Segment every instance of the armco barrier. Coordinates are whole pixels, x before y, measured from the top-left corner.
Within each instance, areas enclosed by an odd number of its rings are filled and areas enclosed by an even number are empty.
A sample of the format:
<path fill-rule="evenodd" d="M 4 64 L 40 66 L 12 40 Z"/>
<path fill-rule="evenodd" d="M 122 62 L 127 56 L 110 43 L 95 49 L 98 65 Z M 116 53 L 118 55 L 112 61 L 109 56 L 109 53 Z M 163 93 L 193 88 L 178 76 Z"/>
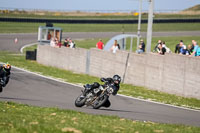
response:
<path fill-rule="evenodd" d="M 124 83 L 136 85 L 140 86 L 144 86 L 151 89 L 165 92 L 182 96 L 195 98 L 200 99 L 200 59 L 184 56 L 173 54 L 167 54 L 163 56 L 156 54 L 143 54 L 129 53 L 125 51 L 117 51 L 116 55 L 111 52 L 94 49 L 87 50 L 85 49 L 72 49 L 64 47 L 60 48 L 54 48 L 47 45 L 38 45 L 37 60 L 41 64 L 53 66 L 81 73 L 84 73 L 99 77 L 110 77 L 117 74 L 125 78 L 123 79 Z"/>

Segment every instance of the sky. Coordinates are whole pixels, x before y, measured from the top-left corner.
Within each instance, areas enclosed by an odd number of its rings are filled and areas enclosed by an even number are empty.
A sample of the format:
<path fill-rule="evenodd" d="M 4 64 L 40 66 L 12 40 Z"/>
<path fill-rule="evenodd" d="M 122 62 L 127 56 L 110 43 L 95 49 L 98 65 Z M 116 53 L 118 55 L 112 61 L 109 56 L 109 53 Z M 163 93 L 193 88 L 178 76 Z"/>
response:
<path fill-rule="evenodd" d="M 77 10 L 84 11 L 113 11 L 118 11 L 116 10 L 122 11 L 126 11 L 124 10 L 131 11 L 138 11 L 139 7 L 139 0 L 88 0 L 39 0 L 0 0 L 0 8 L 23 9 L 38 9 L 49 10 L 72 11 L 70 10 L 79 11 Z M 154 5 L 154 10 L 157 11 L 167 11 L 171 10 L 173 11 L 178 10 L 182 10 L 191 7 L 195 5 L 200 4 L 200 0 L 154 0 L 155 4 Z M 143 2 L 142 6 L 143 6 L 142 10 L 146 11 L 148 10 L 149 0 L 142 0 Z"/>

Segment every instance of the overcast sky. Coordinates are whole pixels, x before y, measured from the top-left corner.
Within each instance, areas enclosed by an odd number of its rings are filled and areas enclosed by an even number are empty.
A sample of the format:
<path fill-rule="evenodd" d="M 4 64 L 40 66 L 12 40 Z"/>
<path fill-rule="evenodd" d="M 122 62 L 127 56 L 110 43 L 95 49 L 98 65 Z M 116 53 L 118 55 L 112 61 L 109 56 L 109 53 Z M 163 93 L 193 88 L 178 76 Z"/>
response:
<path fill-rule="evenodd" d="M 132 10 L 134 11 L 139 9 L 139 0 L 90 0 L 0 0 L 0 8 L 10 8 L 27 9 L 31 9 L 60 10 L 90 10 L 94 11 L 97 10 Z M 182 10 L 191 7 L 195 5 L 200 4 L 200 0 L 153 0 L 155 1 L 155 5 L 154 10 Z M 150 0 L 143 0 L 143 10 L 148 10 L 148 1 Z"/>

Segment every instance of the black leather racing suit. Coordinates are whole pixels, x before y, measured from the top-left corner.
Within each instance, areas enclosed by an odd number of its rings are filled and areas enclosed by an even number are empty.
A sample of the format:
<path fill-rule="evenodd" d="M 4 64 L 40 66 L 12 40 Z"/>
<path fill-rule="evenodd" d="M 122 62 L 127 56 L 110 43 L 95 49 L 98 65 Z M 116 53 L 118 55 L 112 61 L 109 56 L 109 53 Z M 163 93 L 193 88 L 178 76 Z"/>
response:
<path fill-rule="evenodd" d="M 10 72 L 11 69 L 6 69 L 2 66 L 0 66 L 0 77 L 1 81 L 0 82 L 1 82 L 3 87 L 5 87 L 9 80 Z"/>
<path fill-rule="evenodd" d="M 101 78 L 102 83 L 103 82 L 107 82 L 110 86 L 111 84 L 111 86 L 113 89 L 114 90 L 112 94 L 115 95 L 116 95 L 120 87 L 119 84 L 115 84 L 112 78 Z M 94 89 L 99 87 L 101 85 L 99 83 L 95 82 L 92 84 L 91 85 L 91 89 Z M 110 107 L 111 103 L 110 103 L 109 99 L 108 99 L 103 106 L 106 107 Z"/>

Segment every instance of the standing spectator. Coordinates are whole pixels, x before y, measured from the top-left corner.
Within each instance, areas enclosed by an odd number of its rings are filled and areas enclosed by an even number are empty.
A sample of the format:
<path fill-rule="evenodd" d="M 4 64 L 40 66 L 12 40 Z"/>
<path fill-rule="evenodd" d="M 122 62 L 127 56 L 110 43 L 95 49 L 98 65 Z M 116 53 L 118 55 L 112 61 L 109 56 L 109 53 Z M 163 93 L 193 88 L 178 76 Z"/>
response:
<path fill-rule="evenodd" d="M 51 35 L 49 31 L 47 37 L 47 40 L 50 40 L 51 39 Z"/>
<path fill-rule="evenodd" d="M 50 45 L 50 46 L 55 47 L 56 45 L 55 39 L 53 38 L 51 38 Z"/>
<path fill-rule="evenodd" d="M 176 45 L 175 49 L 175 53 L 179 53 L 178 54 L 180 53 L 180 47 L 181 49 L 180 44 L 181 43 L 183 43 L 183 40 L 180 40 L 179 44 Z"/>
<path fill-rule="evenodd" d="M 135 52 L 139 54 L 145 52 L 145 44 L 142 38 L 140 41 L 140 43 L 138 47 L 139 49 Z"/>
<path fill-rule="evenodd" d="M 116 53 L 116 51 L 120 49 L 119 46 L 119 45 L 117 41 L 116 39 L 113 45 L 110 50 L 114 53 Z"/>
<path fill-rule="evenodd" d="M 104 47 L 104 42 L 103 44 L 102 39 L 100 39 L 98 43 L 96 45 L 97 48 L 102 50 Z"/>

